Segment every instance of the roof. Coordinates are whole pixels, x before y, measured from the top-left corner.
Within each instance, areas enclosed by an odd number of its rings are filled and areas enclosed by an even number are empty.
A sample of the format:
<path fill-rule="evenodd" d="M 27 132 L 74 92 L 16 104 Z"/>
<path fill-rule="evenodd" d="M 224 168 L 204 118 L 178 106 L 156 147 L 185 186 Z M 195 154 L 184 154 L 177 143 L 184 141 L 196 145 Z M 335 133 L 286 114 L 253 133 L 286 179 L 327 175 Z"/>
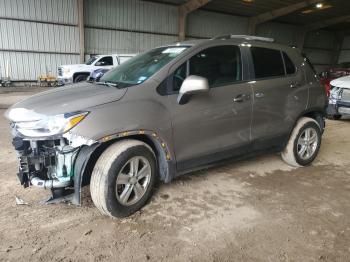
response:
<path fill-rule="evenodd" d="M 252 2 L 240 0 L 213 0 L 200 8 L 202 10 L 214 11 L 217 12 L 240 16 L 250 17 L 269 12 L 301 2 L 304 0 L 252 0 Z M 323 7 L 320 9 L 315 8 L 315 3 L 284 16 L 282 16 L 274 20 L 280 22 L 296 25 L 304 25 L 342 16 L 349 15 L 350 5 L 350 0 L 320 0 L 320 3 L 323 3 Z M 185 4 L 186 0 L 153 0 L 151 1 L 175 5 Z M 327 28 L 330 29 L 334 29 L 339 30 L 348 29 L 350 25 L 350 21 L 349 21 Z"/>
<path fill-rule="evenodd" d="M 275 39 L 256 36 L 244 35 L 226 35 L 222 36 L 217 36 L 213 38 L 209 39 L 191 40 L 183 41 L 175 43 L 175 45 L 183 46 L 185 45 L 196 46 L 208 43 L 208 42 L 217 41 L 229 41 L 230 44 L 235 44 L 239 45 L 246 44 L 250 44 L 248 43 L 259 45 L 265 47 L 274 48 L 284 50 L 293 48 L 295 48 L 290 46 L 274 42 L 274 40 Z M 170 44 L 165 46 L 174 46 L 174 43 Z"/>

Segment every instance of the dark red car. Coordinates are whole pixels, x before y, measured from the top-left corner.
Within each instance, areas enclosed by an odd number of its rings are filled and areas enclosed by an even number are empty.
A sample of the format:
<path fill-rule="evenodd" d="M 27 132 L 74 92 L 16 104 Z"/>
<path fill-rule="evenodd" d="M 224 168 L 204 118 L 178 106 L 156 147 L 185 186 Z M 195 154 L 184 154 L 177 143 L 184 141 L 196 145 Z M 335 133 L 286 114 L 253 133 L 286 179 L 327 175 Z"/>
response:
<path fill-rule="evenodd" d="M 329 96 L 331 88 L 330 83 L 332 80 L 343 76 L 350 75 L 350 62 L 345 62 L 338 64 L 336 67 L 332 68 L 331 68 L 327 71 L 321 73 L 320 76 L 320 81 L 322 85 L 324 85 L 328 96 Z"/>

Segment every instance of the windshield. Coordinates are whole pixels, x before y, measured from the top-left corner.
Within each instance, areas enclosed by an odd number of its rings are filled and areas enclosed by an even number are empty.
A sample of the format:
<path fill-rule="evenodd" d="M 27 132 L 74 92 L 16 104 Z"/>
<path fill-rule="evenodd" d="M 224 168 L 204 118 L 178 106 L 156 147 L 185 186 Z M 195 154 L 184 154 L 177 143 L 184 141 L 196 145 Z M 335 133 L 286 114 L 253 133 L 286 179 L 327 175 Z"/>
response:
<path fill-rule="evenodd" d="M 88 61 L 85 62 L 86 65 L 90 65 L 98 58 L 94 56 L 92 58 L 91 56 L 88 60 Z"/>
<path fill-rule="evenodd" d="M 169 46 L 167 47 L 162 47 L 151 50 L 145 53 L 139 55 L 127 61 L 114 69 L 105 74 L 101 79 L 102 82 L 108 82 L 117 83 L 119 88 L 135 85 L 139 84 L 145 81 L 167 64 L 190 46 Z"/>

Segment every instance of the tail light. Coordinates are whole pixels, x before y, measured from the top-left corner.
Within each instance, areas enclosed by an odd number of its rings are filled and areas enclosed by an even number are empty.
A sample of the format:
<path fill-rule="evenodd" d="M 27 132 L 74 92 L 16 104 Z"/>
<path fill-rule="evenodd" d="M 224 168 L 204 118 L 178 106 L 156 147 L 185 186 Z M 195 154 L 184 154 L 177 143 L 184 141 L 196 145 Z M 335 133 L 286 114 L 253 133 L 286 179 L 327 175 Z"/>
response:
<path fill-rule="evenodd" d="M 327 97 L 331 96 L 330 95 L 330 91 L 331 87 L 329 83 L 326 83 L 324 84 Z"/>

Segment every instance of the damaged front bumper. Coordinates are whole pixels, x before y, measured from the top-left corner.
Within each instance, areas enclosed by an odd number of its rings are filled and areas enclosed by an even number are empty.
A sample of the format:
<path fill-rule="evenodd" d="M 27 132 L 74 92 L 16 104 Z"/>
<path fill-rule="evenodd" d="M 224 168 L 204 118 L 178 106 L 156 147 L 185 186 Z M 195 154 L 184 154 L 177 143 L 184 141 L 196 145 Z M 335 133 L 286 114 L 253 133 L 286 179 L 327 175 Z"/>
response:
<path fill-rule="evenodd" d="M 350 115 L 350 102 L 342 102 L 340 101 L 335 104 L 329 104 L 327 108 L 327 115 L 331 115 L 329 116 L 336 115 Z"/>
<path fill-rule="evenodd" d="M 327 115 L 350 115 L 350 89 L 346 88 L 333 87 L 331 91 L 329 100 L 329 104 L 327 108 Z"/>
<path fill-rule="evenodd" d="M 83 171 L 90 156 L 99 143 L 93 140 L 82 137 L 69 132 L 59 137 L 40 139 L 21 137 L 13 129 L 13 145 L 18 154 L 19 164 L 18 178 L 24 187 L 33 186 L 51 190 L 52 194 L 50 201 L 56 201 L 57 199 L 68 200 L 74 204 L 80 205 L 80 199 L 82 176 Z"/>

